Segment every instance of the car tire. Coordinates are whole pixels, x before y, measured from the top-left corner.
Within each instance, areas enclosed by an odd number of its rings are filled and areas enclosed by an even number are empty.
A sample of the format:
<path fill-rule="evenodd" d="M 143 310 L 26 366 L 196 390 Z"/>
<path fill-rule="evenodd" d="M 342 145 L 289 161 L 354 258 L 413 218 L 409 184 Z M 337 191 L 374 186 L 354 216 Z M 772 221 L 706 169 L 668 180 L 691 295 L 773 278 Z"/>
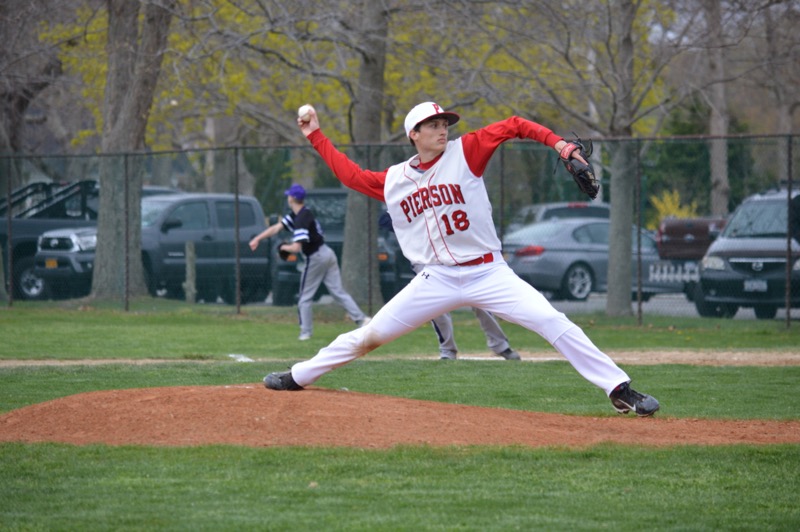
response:
<path fill-rule="evenodd" d="M 732 304 L 719 304 L 706 301 L 700 284 L 699 283 L 695 285 L 695 287 L 693 298 L 697 312 L 701 317 L 720 318 L 733 318 L 738 311 L 739 306 Z"/>
<path fill-rule="evenodd" d="M 159 291 L 149 261 L 143 261 L 143 265 L 145 284 L 147 288 L 148 292 L 152 297 L 156 297 L 159 295 Z"/>
<path fill-rule="evenodd" d="M 166 285 L 165 290 L 165 297 L 169 299 L 179 299 L 177 300 L 185 299 L 185 294 L 184 290 L 182 286 L 178 284 L 171 283 Z"/>
<path fill-rule="evenodd" d="M 273 293 L 272 304 L 275 306 L 290 306 L 295 305 L 298 288 L 297 284 L 284 282 L 282 283 L 276 283 L 273 289 Z"/>
<path fill-rule="evenodd" d="M 577 263 L 570 266 L 562 279 L 561 288 L 561 293 L 566 299 L 578 301 L 585 301 L 594 289 L 594 283 L 593 274 L 590 268 L 584 263 Z"/>
<path fill-rule="evenodd" d="M 259 283 L 255 281 L 241 281 L 240 296 L 240 303 L 244 304 L 262 302 L 266 299 L 267 293 L 264 287 L 263 283 Z M 222 300 L 227 304 L 232 305 L 236 305 L 235 288 L 235 280 L 223 285 L 221 292 Z"/>
<path fill-rule="evenodd" d="M 755 314 L 758 319 L 763 319 L 765 320 L 774 319 L 777 314 L 777 306 L 771 305 L 755 305 L 754 310 Z"/>
<path fill-rule="evenodd" d="M 19 257 L 14 264 L 14 296 L 20 299 L 27 300 L 42 300 L 49 298 L 49 289 L 45 280 L 34 273 L 34 256 Z"/>
<path fill-rule="evenodd" d="M 694 298 L 697 285 L 697 283 L 692 281 L 688 281 L 684 286 L 683 291 L 686 297 L 687 301 L 694 302 Z"/>

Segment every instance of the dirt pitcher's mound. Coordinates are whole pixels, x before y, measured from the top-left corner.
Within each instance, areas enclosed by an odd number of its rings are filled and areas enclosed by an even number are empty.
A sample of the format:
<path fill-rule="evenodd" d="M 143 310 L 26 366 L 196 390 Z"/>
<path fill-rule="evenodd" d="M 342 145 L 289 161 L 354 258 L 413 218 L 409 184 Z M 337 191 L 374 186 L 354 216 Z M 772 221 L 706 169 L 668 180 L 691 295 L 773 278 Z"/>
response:
<path fill-rule="evenodd" d="M 800 443 L 800 421 L 745 421 L 643 418 L 633 416 L 583 417 L 448 404 L 345 391 L 313 388 L 298 392 L 276 392 L 267 390 L 260 384 L 245 385 L 178 387 L 101 391 L 75 395 L 22 408 L 0 416 L 0 441 L 158 445 L 169 446 L 189 446 L 209 444 L 230 444 L 252 446 L 341 446 L 367 448 L 387 448 L 398 445 L 502 445 L 583 447 L 605 442 L 657 446 L 688 444 L 710 445 L 739 443 L 754 444 Z"/>

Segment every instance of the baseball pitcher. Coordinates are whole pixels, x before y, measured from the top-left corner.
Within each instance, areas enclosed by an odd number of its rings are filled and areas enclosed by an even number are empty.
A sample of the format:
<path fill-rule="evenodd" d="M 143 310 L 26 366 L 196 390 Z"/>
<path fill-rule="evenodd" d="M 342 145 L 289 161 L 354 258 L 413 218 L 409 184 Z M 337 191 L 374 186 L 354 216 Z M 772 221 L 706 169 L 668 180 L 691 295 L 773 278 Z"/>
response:
<path fill-rule="evenodd" d="M 406 135 L 417 151 L 416 155 L 383 171 L 364 170 L 339 151 L 321 131 L 318 116 L 313 108 L 298 120 L 299 128 L 343 184 L 368 196 L 385 202 L 401 249 L 411 263 L 424 265 L 413 280 L 379 311 L 368 325 L 340 336 L 311 359 L 293 365 L 289 371 L 268 374 L 264 379 L 265 387 L 275 390 L 298 390 L 313 383 L 326 373 L 357 358 L 445 313 L 464 306 L 481 308 L 503 319 L 520 325 L 542 336 L 586 379 L 604 391 L 618 412 L 649 416 L 658 410 L 660 404 L 654 397 L 634 391 L 629 385 L 630 378 L 573 323 L 533 287 L 518 277 L 504 261 L 491 214 L 492 208 L 484 183 L 483 174 L 493 153 L 505 141 L 516 138 L 533 140 L 557 150 L 580 186 L 588 195 L 596 194 L 593 171 L 580 146 L 573 145 L 540 124 L 515 116 L 471 132 L 454 140 L 448 140 L 448 128 L 460 120 L 456 113 L 446 111 L 434 102 L 424 102 L 411 109 L 404 121 Z"/>

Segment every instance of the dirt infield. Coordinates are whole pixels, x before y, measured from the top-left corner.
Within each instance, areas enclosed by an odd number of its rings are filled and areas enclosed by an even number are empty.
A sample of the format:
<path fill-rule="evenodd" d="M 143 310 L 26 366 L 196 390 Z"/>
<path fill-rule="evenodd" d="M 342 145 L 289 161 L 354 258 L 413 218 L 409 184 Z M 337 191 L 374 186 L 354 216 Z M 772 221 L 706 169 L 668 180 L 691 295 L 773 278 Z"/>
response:
<path fill-rule="evenodd" d="M 331 446 L 386 449 L 397 445 L 504 445 L 584 447 L 606 442 L 649 446 L 800 443 L 800 421 L 671 419 L 668 414 L 645 419 L 633 416 L 585 417 L 458 405 L 312 387 L 302 392 L 272 392 L 257 383 L 242 385 L 169 387 L 84 393 L 25 407 L 0 416 L 0 441 L 59 442 L 80 445 L 96 443 L 123 445 L 189 446 L 211 444 L 229 444 L 251 446 Z M 716 354 L 649 354 L 636 362 L 619 353 L 611 355 L 621 364 L 678 363 L 772 365 L 800 365 L 800 353 L 728 353 L 727 358 Z M 522 353 L 525 362 L 550 358 Z"/>

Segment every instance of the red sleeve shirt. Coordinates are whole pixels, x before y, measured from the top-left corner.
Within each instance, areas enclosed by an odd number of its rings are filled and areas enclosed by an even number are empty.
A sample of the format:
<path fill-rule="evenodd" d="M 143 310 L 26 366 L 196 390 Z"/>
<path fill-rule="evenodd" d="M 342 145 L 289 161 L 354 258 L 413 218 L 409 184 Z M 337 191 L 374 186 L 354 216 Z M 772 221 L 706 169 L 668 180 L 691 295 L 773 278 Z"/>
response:
<path fill-rule="evenodd" d="M 461 138 L 465 156 L 471 171 L 477 176 L 482 176 L 491 157 L 499 145 L 512 138 L 530 139 L 551 147 L 563 139 L 544 126 L 517 116 L 511 117 L 466 134 Z M 319 129 L 309 134 L 308 139 L 337 177 L 344 185 L 380 201 L 385 201 L 383 190 L 386 177 L 386 170 L 380 171 L 364 170 L 336 148 L 328 138 Z"/>
<path fill-rule="evenodd" d="M 500 144 L 513 138 L 530 139 L 546 145 L 552 148 L 562 138 L 544 126 L 517 116 L 513 116 L 502 121 L 494 123 L 473 132 L 468 133 L 461 138 L 466 160 L 473 174 L 477 176 L 482 176 L 491 157 Z"/>
<path fill-rule="evenodd" d="M 385 202 L 383 190 L 386 177 L 386 171 L 372 171 L 363 169 L 336 148 L 330 140 L 323 134 L 321 130 L 317 129 L 308 136 L 309 141 L 322 157 L 339 180 L 346 186 L 380 201 Z"/>

